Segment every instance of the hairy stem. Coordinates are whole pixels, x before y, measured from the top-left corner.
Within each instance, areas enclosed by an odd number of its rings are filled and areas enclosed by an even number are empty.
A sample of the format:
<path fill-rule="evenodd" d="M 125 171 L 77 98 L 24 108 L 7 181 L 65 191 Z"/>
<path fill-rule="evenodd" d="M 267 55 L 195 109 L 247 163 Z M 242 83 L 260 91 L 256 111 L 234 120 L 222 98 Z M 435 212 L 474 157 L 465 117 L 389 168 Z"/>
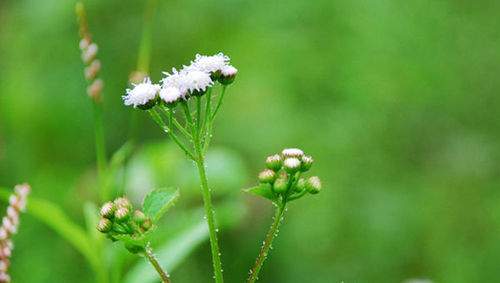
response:
<path fill-rule="evenodd" d="M 151 263 L 155 269 L 162 279 L 163 282 L 166 283 L 170 283 L 170 281 L 167 274 L 162 268 L 158 262 L 156 258 L 152 252 L 150 248 L 146 248 L 143 254 Z"/>
<path fill-rule="evenodd" d="M 281 222 L 281 219 L 286 206 L 286 204 L 284 204 L 277 208 L 276 214 L 272 225 L 257 259 L 256 263 L 248 280 L 248 283 L 256 282 L 259 273 L 267 256 L 272 243 Z"/>
<path fill-rule="evenodd" d="M 220 256 L 220 252 L 217 237 L 217 230 L 215 226 L 214 211 L 212 205 L 210 191 L 208 185 L 208 181 L 205 168 L 205 161 L 201 143 L 200 137 L 197 131 L 199 129 L 194 124 L 187 103 L 183 101 L 182 104 L 187 120 L 191 127 L 196 156 L 196 163 L 200 178 L 202 189 L 202 193 L 204 204 L 206 217 L 209 231 L 209 235 L 214 273 L 215 282 L 219 283 L 223 283 L 222 266 Z M 210 131 L 206 134 L 210 135 Z"/>
<path fill-rule="evenodd" d="M 210 192 L 208 186 L 208 182 L 205 169 L 205 164 L 204 157 L 202 152 L 201 145 L 198 140 L 195 144 L 198 159 L 196 163 L 198 168 L 199 173 L 202 186 L 202 192 L 204 203 L 206 216 L 209 230 L 209 234 L 211 249 L 214 271 L 215 278 L 215 282 L 223 282 L 222 267 L 218 242 L 217 237 L 217 230 L 215 226 L 214 211 L 212 207 L 211 198 Z"/>

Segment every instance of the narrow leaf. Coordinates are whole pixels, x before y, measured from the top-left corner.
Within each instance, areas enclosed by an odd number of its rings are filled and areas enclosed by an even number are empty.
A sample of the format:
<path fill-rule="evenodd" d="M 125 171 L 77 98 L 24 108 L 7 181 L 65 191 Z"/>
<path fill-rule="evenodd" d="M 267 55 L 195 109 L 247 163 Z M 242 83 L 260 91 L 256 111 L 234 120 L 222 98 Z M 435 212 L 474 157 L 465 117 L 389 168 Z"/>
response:
<path fill-rule="evenodd" d="M 153 224 L 157 222 L 162 215 L 167 211 L 169 207 L 173 205 L 179 196 L 179 192 L 177 189 L 170 188 L 166 189 L 156 189 L 146 196 L 143 203 L 143 210 L 146 215 L 152 220 Z"/>

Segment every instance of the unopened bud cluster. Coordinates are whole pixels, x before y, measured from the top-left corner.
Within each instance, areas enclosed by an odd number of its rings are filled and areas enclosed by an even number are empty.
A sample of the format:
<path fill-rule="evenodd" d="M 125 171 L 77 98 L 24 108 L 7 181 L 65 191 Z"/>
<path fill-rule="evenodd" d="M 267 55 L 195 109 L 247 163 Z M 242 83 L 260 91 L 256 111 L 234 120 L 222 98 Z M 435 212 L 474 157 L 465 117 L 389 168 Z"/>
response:
<path fill-rule="evenodd" d="M 31 190 L 30 186 L 26 183 L 21 185 L 17 185 L 14 189 L 16 192 L 9 197 L 9 205 L 7 209 L 7 216 L 3 217 L 1 226 L 0 227 L 0 282 L 10 282 L 10 277 L 7 272 L 10 265 L 9 258 L 12 252 L 13 246 L 11 235 L 16 234 L 18 229 L 19 221 L 19 213 L 25 210 L 27 199 L 27 197 Z"/>
<path fill-rule="evenodd" d="M 119 235 L 132 235 L 137 236 L 142 234 L 149 230 L 152 226 L 151 219 L 146 216 L 142 211 L 138 210 L 133 211 L 133 208 L 128 198 L 124 197 L 120 197 L 111 202 L 111 201 L 104 203 L 101 207 L 100 212 L 101 218 L 97 225 L 97 230 L 103 233 L 107 234 L 107 236 L 113 240 L 116 240 L 114 236 Z"/>
<path fill-rule="evenodd" d="M 289 148 L 283 150 L 281 154 L 272 155 L 266 158 L 266 163 L 267 169 L 259 173 L 259 183 L 270 184 L 273 193 L 281 196 L 285 202 L 290 197 L 293 199 L 300 197 L 306 193 L 315 194 L 321 190 L 321 181 L 317 176 L 309 177 L 308 179 L 300 178 L 301 174 L 309 170 L 314 162 L 312 157 L 304 155 L 302 150 L 295 148 Z"/>
<path fill-rule="evenodd" d="M 103 81 L 98 77 L 101 66 L 100 61 L 96 57 L 98 50 L 98 45 L 94 42 L 92 42 L 90 34 L 88 30 L 83 4 L 79 3 L 76 8 L 77 14 L 77 18 L 80 28 L 80 32 L 81 40 L 79 46 L 82 52 L 82 60 L 86 66 L 84 73 L 86 78 L 89 83 L 87 90 L 88 96 L 95 102 L 101 102 L 102 100 L 101 92 L 103 87 Z"/>
<path fill-rule="evenodd" d="M 171 109 L 176 106 L 178 102 L 182 100 L 187 101 L 190 97 L 201 96 L 217 82 L 223 85 L 230 85 L 234 80 L 238 70 L 229 64 L 230 58 L 221 53 L 211 56 L 204 56 L 197 54 L 195 60 L 191 61 L 190 65 L 184 67 L 179 71 L 173 68 L 171 73 L 163 72 L 166 76 L 160 81 L 161 85 L 152 83 L 151 79 L 147 76 L 140 84 L 131 84 L 135 87 L 126 90 L 126 95 L 122 97 L 126 106 L 130 105 L 145 110 L 149 109 L 159 104 L 163 104 Z"/>

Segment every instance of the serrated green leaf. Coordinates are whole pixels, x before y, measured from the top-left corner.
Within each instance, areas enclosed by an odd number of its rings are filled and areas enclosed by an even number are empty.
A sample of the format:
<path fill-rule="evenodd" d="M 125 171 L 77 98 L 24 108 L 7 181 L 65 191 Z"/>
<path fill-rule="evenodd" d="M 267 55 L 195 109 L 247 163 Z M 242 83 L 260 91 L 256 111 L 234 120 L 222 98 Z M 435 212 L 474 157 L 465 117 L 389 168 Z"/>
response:
<path fill-rule="evenodd" d="M 278 203 L 278 200 L 276 196 L 272 191 L 271 185 L 269 184 L 260 184 L 260 185 L 246 189 L 244 189 L 245 192 L 263 197 L 268 199 L 275 203 Z"/>
<path fill-rule="evenodd" d="M 170 188 L 166 189 L 156 189 L 146 196 L 143 203 L 143 210 L 146 215 L 150 218 L 153 224 L 157 222 L 162 215 L 167 211 L 169 207 L 173 205 L 179 196 L 179 192 L 177 189 Z"/>

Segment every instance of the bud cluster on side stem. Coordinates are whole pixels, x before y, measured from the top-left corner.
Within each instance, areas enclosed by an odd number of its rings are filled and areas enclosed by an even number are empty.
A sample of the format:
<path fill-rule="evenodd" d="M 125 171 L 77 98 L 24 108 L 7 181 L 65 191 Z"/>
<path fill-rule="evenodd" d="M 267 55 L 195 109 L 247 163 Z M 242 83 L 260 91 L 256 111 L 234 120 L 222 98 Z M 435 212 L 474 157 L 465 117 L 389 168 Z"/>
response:
<path fill-rule="evenodd" d="M 302 150 L 295 148 L 283 149 L 282 153 L 268 156 L 265 161 L 267 169 L 259 173 L 258 178 L 260 185 L 246 191 L 248 191 L 258 195 L 263 196 L 273 201 L 277 207 L 276 215 L 272 225 L 260 252 L 254 267 L 251 271 L 248 281 L 250 283 L 255 282 L 271 247 L 272 242 L 276 235 L 288 202 L 302 197 L 307 193 L 312 194 L 316 194 L 320 192 L 322 185 L 318 176 L 312 176 L 307 179 L 301 178 L 302 174 L 310 170 L 314 161 L 312 157 L 304 155 Z"/>
<path fill-rule="evenodd" d="M 281 154 L 277 154 L 267 157 L 265 162 L 267 167 L 267 169 L 259 173 L 258 178 L 260 183 L 265 184 L 269 184 L 273 193 L 278 197 L 279 202 L 283 205 L 288 201 L 300 198 L 307 193 L 314 194 L 318 193 L 321 189 L 321 182 L 318 176 L 314 176 L 307 179 L 301 178 L 302 174 L 310 169 L 314 161 L 312 157 L 304 155 L 302 150 L 294 148 L 290 148 L 288 149 L 284 149 Z"/>
<path fill-rule="evenodd" d="M 15 193 L 9 197 L 9 205 L 7 209 L 7 216 L 3 217 L 1 226 L 0 227 L 0 282 L 10 282 L 10 277 L 7 272 L 10 266 L 9 256 L 11 256 L 13 248 L 13 243 L 11 239 L 11 235 L 16 234 L 19 226 L 19 213 L 25 210 L 27 199 L 27 197 L 31 190 L 30 186 L 27 184 L 23 184 L 15 186 Z"/>
<path fill-rule="evenodd" d="M 121 235 L 126 235 L 139 236 L 152 228 L 152 221 L 142 211 L 138 210 L 133 211 L 132 205 L 127 197 L 120 197 L 111 202 L 111 201 L 104 203 L 101 207 L 100 212 L 101 218 L 97 225 L 97 230 L 107 235 L 111 240 L 116 241 L 116 236 Z"/>

